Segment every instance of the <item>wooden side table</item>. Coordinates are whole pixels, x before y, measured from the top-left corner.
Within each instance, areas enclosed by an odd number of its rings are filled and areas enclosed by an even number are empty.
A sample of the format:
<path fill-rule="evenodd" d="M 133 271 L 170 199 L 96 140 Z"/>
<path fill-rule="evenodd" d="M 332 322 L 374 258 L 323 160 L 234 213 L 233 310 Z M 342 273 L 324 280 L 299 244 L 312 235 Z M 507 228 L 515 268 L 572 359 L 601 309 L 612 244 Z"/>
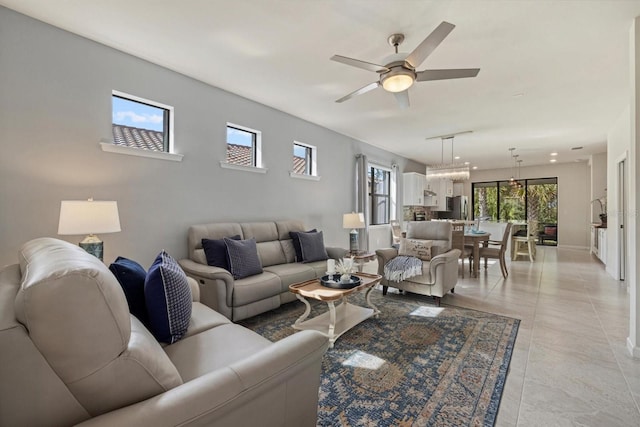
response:
<path fill-rule="evenodd" d="M 363 269 L 365 263 L 372 261 L 376 258 L 376 254 L 371 252 L 357 252 L 355 253 L 348 253 L 346 257 L 353 257 L 355 262 L 358 273 L 361 273 Z"/>

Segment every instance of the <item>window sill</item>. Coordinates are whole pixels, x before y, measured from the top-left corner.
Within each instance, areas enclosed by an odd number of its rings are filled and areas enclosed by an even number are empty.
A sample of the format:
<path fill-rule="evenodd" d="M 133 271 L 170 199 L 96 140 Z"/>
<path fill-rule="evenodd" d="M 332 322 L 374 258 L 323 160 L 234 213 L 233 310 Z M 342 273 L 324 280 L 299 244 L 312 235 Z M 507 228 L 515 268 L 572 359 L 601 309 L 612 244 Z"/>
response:
<path fill-rule="evenodd" d="M 222 168 L 236 170 L 251 172 L 256 173 L 266 174 L 268 170 L 267 168 L 260 167 L 246 166 L 229 163 L 225 161 L 220 161 L 220 165 Z"/>
<path fill-rule="evenodd" d="M 290 172 L 290 177 L 292 178 L 305 180 L 316 181 L 320 181 L 321 177 L 320 176 L 303 174 L 293 173 L 295 172 Z"/>
<path fill-rule="evenodd" d="M 124 146 L 116 145 L 111 142 L 100 142 L 101 151 L 142 157 L 181 162 L 184 156 L 182 154 L 162 152 Z"/>

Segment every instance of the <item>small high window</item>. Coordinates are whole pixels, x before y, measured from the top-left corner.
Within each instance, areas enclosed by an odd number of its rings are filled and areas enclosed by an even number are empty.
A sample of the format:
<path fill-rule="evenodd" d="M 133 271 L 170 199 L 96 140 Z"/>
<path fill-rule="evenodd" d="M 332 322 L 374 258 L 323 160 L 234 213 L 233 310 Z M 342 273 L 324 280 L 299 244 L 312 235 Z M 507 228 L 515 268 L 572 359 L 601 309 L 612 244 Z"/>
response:
<path fill-rule="evenodd" d="M 316 147 L 298 142 L 294 142 L 293 147 L 293 167 L 292 172 L 295 174 L 302 175 L 317 176 L 316 159 Z"/>
<path fill-rule="evenodd" d="M 226 162 L 230 164 L 248 167 L 254 167 L 258 168 L 262 167 L 261 162 L 261 132 L 244 127 L 228 123 L 227 126 L 227 145 Z"/>
<path fill-rule="evenodd" d="M 173 146 L 173 107 L 114 90 L 112 94 L 112 123 L 113 143 L 118 146 L 170 153 Z"/>

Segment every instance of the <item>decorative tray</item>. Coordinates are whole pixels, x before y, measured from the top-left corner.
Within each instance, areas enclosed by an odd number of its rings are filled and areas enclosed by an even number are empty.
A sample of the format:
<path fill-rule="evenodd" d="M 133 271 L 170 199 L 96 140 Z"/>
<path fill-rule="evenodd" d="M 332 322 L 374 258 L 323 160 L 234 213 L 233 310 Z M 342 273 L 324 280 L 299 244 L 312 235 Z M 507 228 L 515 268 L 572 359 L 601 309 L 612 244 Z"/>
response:
<path fill-rule="evenodd" d="M 336 274 L 332 275 L 326 275 L 321 277 L 320 281 L 321 285 L 327 287 L 337 289 L 351 289 L 356 287 L 361 284 L 361 279 L 355 275 L 351 275 L 350 280 L 346 282 L 341 282 L 340 278 L 340 274 Z"/>

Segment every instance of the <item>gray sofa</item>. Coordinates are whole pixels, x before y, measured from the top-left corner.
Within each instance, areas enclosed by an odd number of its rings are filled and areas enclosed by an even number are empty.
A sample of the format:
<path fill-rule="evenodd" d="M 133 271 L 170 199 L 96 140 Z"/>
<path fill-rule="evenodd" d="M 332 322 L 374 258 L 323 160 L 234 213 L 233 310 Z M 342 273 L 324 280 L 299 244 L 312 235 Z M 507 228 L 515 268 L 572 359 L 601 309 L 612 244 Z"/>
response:
<path fill-rule="evenodd" d="M 322 357 L 328 346 L 328 339 L 317 331 L 302 331 L 274 343 L 243 327 L 232 323 L 225 317 L 198 302 L 198 286 L 190 279 L 192 295 L 192 316 L 185 338 L 163 348 L 138 319 L 131 315 L 122 288 L 104 264 L 75 245 L 51 238 L 41 238 L 26 243 L 19 252 L 19 263 L 0 270 L 0 426 L 143 426 L 315 426 Z"/>
<path fill-rule="evenodd" d="M 295 263 L 295 251 L 289 232 L 294 231 L 307 231 L 302 221 L 290 220 L 279 221 L 236 223 L 214 223 L 190 226 L 188 233 L 188 250 L 189 258 L 180 260 L 180 265 L 187 274 L 199 283 L 202 303 L 221 313 L 235 322 L 277 308 L 282 304 L 296 300 L 295 295 L 287 290 L 290 284 L 321 277 L 326 271 L 326 260 L 309 263 Z M 202 239 L 219 239 L 240 234 L 241 239 L 256 238 L 258 254 L 263 268 L 263 273 L 237 280 L 225 269 L 208 265 L 202 245 Z M 346 249 L 326 247 L 329 258 L 338 259 L 343 258 L 347 253 Z"/>
<path fill-rule="evenodd" d="M 396 248 L 388 248 L 376 250 L 378 262 L 378 274 L 382 275 L 383 294 L 386 294 L 388 287 L 393 287 L 410 292 L 434 297 L 438 307 L 440 303 L 440 299 L 450 291 L 453 293 L 458 279 L 458 261 L 461 251 L 457 249 L 452 249 L 452 224 L 448 222 L 436 221 L 412 221 L 407 224 L 406 238 L 432 241 L 432 260 L 422 262 L 422 274 L 399 282 L 390 281 L 384 278 L 384 265 L 399 254 Z"/>

